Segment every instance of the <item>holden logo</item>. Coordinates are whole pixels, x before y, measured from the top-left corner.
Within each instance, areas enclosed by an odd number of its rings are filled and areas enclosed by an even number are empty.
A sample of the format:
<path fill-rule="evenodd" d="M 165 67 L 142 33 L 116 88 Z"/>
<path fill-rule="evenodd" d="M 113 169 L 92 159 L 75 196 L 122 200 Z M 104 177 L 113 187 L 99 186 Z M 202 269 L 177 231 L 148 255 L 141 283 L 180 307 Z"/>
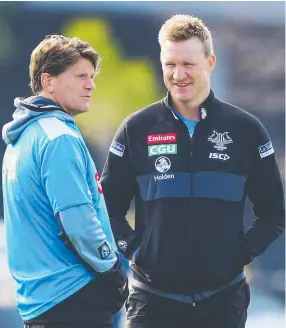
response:
<path fill-rule="evenodd" d="M 162 156 L 158 158 L 157 159 L 155 162 L 155 167 L 158 172 L 163 173 L 167 172 L 171 167 L 171 163 L 170 159 L 164 156 Z"/>

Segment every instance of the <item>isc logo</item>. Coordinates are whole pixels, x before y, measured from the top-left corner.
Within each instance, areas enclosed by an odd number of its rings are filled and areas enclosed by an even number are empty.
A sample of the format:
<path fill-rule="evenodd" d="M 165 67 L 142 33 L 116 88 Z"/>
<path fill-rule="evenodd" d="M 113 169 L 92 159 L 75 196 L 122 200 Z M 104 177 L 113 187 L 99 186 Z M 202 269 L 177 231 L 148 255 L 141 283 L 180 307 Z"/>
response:
<path fill-rule="evenodd" d="M 222 160 L 224 161 L 229 159 L 230 158 L 227 154 L 215 153 L 210 153 L 209 156 L 209 158 Z"/>
<path fill-rule="evenodd" d="M 162 145 L 156 145 L 148 146 L 148 156 L 160 155 L 165 154 L 177 154 L 177 144 L 166 144 Z"/>

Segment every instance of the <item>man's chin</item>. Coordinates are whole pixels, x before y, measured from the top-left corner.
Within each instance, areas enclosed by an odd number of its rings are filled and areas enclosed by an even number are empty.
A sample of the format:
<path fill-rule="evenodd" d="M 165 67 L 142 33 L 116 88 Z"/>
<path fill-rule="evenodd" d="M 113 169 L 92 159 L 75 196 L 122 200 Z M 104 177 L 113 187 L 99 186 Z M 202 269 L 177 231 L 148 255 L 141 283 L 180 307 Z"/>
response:
<path fill-rule="evenodd" d="M 89 111 L 90 109 L 90 105 L 86 105 L 88 106 L 83 106 L 79 111 L 80 113 L 84 113 Z"/>
<path fill-rule="evenodd" d="M 83 114 L 89 111 L 90 107 L 89 105 L 88 107 L 84 107 L 75 111 L 72 111 L 71 115 L 74 117 L 78 115 Z"/>
<path fill-rule="evenodd" d="M 175 102 L 186 103 L 190 102 L 192 100 L 191 96 L 187 95 L 189 96 L 185 95 L 176 95 L 173 99 Z"/>

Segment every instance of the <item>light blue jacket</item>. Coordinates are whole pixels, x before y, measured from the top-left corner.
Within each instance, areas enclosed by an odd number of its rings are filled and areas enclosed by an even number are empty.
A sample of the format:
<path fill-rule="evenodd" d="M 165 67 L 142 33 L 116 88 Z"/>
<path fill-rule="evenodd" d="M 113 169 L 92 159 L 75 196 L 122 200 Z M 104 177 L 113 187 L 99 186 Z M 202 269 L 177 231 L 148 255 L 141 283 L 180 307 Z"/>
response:
<path fill-rule="evenodd" d="M 61 110 L 55 102 L 39 96 L 25 99 L 15 98 L 16 110 L 13 115 L 13 120 L 3 127 L 2 136 L 7 145 L 2 167 L 4 207 L 4 219 L 6 230 L 7 250 L 9 269 L 16 283 L 16 300 L 22 320 L 30 320 L 45 312 L 77 291 L 95 278 L 100 273 L 110 270 L 116 262 L 116 246 L 112 233 L 104 199 L 98 180 L 99 176 L 78 128 L 73 118 Z M 94 270 L 90 270 L 74 252 L 70 250 L 59 236 L 63 228 L 80 256 Z"/>

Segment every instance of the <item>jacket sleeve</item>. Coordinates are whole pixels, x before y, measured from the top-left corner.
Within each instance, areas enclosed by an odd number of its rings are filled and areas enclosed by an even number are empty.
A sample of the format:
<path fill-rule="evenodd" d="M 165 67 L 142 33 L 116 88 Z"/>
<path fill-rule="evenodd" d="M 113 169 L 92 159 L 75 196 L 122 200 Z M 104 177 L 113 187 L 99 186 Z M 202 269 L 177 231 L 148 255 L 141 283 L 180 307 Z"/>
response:
<path fill-rule="evenodd" d="M 110 245 L 104 232 L 100 221 L 97 217 L 96 212 L 93 206 L 89 204 L 85 204 L 66 209 L 58 213 L 59 222 L 62 229 L 63 234 L 66 234 L 66 240 L 63 238 L 66 244 L 74 247 L 76 252 L 91 268 L 97 272 L 102 273 L 106 272 L 112 269 L 117 261 L 117 255 Z"/>
<path fill-rule="evenodd" d="M 135 192 L 135 179 L 131 165 L 130 156 L 126 126 L 123 122 L 116 133 L 109 149 L 109 152 L 102 172 L 101 181 L 107 207 L 114 236 L 118 247 L 127 259 L 131 259 L 134 252 L 139 245 L 139 239 L 125 217 L 130 207 L 130 204 Z"/>
<path fill-rule="evenodd" d="M 59 219 L 60 228 L 65 232 L 75 249 L 71 249 L 76 252 L 84 262 L 91 266 L 93 270 L 102 273 L 111 269 L 117 261 L 117 256 L 108 241 L 93 204 L 86 178 L 86 156 L 78 139 L 69 135 L 62 135 L 49 143 L 41 155 L 41 161 L 40 163 L 42 184 L 55 215 Z"/>
<path fill-rule="evenodd" d="M 279 170 L 274 151 L 269 135 L 261 122 L 259 122 L 258 133 L 255 138 L 255 147 L 253 150 L 253 156 L 248 178 L 247 179 L 247 188 L 248 196 L 253 206 L 253 211 L 255 218 L 251 226 L 246 233 L 243 241 L 244 251 L 244 256 L 245 264 L 249 263 L 257 256 L 263 253 L 284 230 L 285 225 L 284 218 L 285 213 L 284 200 L 284 193 L 282 181 Z"/>

